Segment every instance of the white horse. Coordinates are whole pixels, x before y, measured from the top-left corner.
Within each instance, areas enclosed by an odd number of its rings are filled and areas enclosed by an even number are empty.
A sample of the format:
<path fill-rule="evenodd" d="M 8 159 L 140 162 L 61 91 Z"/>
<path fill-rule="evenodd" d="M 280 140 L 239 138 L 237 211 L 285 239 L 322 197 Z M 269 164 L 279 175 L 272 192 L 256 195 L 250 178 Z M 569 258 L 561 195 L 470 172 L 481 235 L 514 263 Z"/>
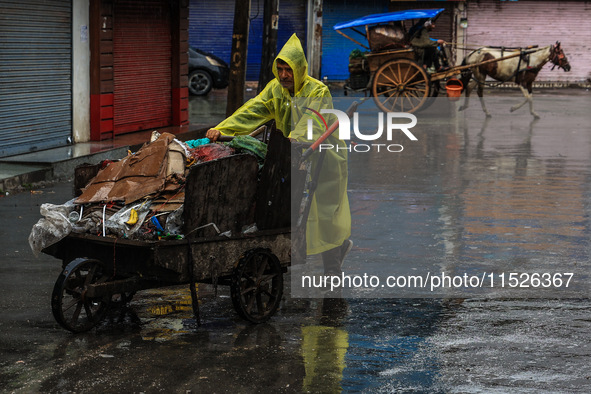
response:
<path fill-rule="evenodd" d="M 469 104 L 469 96 L 472 89 L 476 86 L 482 108 L 487 117 L 491 116 L 486 108 L 483 98 L 483 90 L 486 77 L 489 76 L 500 82 L 515 82 L 520 88 L 525 98 L 523 102 L 511 108 L 512 112 L 522 107 L 525 103 L 529 103 L 530 112 L 536 119 L 540 116 L 533 110 L 532 85 L 543 66 L 549 61 L 556 66 L 568 72 L 571 67 L 558 41 L 556 44 L 540 48 L 528 49 L 516 49 L 522 51 L 522 55 L 499 61 L 494 61 L 481 64 L 480 63 L 503 57 L 509 56 L 515 53 L 515 49 L 491 48 L 481 48 L 470 53 L 464 60 L 462 65 L 469 65 L 474 64 L 475 66 L 463 72 L 461 78 L 465 93 L 465 101 L 459 110 L 465 110 Z"/>

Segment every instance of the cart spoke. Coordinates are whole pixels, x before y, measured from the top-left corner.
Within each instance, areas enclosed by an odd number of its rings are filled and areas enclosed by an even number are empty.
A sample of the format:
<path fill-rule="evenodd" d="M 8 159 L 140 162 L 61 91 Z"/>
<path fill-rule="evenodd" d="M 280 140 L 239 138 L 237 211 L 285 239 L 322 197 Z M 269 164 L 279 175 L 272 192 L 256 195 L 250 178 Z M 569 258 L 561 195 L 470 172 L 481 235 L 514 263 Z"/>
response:
<path fill-rule="evenodd" d="M 407 81 L 413 81 L 418 74 L 422 71 L 418 70 L 409 78 L 405 79 Z M 414 83 L 424 82 L 422 81 L 424 80 L 419 80 L 415 82 Z M 407 85 L 412 84 L 413 84 L 412 82 L 408 82 Z"/>
<path fill-rule="evenodd" d="M 411 92 L 406 92 L 405 98 L 406 98 L 408 102 L 410 107 L 413 107 L 416 103 L 418 97 L 414 94 Z"/>
<path fill-rule="evenodd" d="M 271 293 L 268 289 L 266 289 L 262 291 L 261 294 L 265 294 L 271 299 L 272 299 L 276 296 L 275 295 Z"/>
<path fill-rule="evenodd" d="M 397 90 L 395 87 L 394 89 L 390 89 L 380 92 L 380 95 L 387 95 L 391 97 L 392 95 L 389 93 L 396 92 Z"/>
<path fill-rule="evenodd" d="M 77 304 L 77 306 L 73 314 L 72 313 L 72 317 L 71 321 L 73 322 L 76 322 L 79 318 L 80 313 L 82 309 L 83 303 L 84 302 L 80 301 Z"/>
<path fill-rule="evenodd" d="M 378 85 L 378 86 L 380 89 L 384 89 L 391 88 L 393 88 L 389 90 L 397 90 L 397 89 L 399 85 L 395 84 L 385 83 L 380 82 Z M 380 93 L 383 93 L 383 91 L 381 90 Z"/>
<path fill-rule="evenodd" d="M 244 281 L 247 282 L 253 283 L 253 284 L 257 282 L 257 277 L 252 275 L 249 275 L 245 274 L 243 278 Z"/>
<path fill-rule="evenodd" d="M 408 75 L 408 74 L 410 71 L 411 67 L 406 67 L 406 72 L 404 77 L 404 81 L 408 81 L 409 80 Z"/>
<path fill-rule="evenodd" d="M 256 286 L 252 286 L 247 288 L 246 288 L 241 291 L 241 295 L 245 295 L 252 292 L 256 290 L 257 287 Z"/>
<path fill-rule="evenodd" d="M 67 312 L 69 309 L 78 304 L 81 302 L 79 298 L 74 298 L 72 302 L 68 305 L 67 306 L 63 304 L 62 305 L 62 310 L 63 312 Z"/>
<path fill-rule="evenodd" d="M 257 280 L 259 280 L 263 275 L 268 266 L 268 263 L 265 259 L 260 265 L 257 274 Z"/>
<path fill-rule="evenodd" d="M 417 81 L 410 82 L 405 86 L 412 86 L 416 85 L 421 84 L 424 86 L 426 86 L 425 81 L 421 80 L 417 80 Z"/>
<path fill-rule="evenodd" d="M 263 315 L 265 312 L 265 308 L 262 300 L 262 296 L 261 293 L 257 293 L 256 297 L 257 307 L 259 314 Z"/>
<path fill-rule="evenodd" d="M 90 320 L 92 320 L 93 316 L 93 312 L 91 309 L 91 304 L 86 302 L 84 303 L 84 307 L 86 314 L 87 318 Z"/>
<path fill-rule="evenodd" d="M 392 69 L 392 67 L 389 67 L 390 72 L 391 70 L 391 75 L 392 79 L 396 81 L 397 84 L 399 84 L 403 81 L 400 78 L 400 67 L 398 64 L 398 68 L 397 72 Z"/>
<path fill-rule="evenodd" d="M 402 74 L 401 67 L 400 63 L 397 64 L 398 72 L 399 79 L 398 79 L 400 83 L 404 83 L 403 82 L 405 79 L 402 78 Z"/>
<path fill-rule="evenodd" d="M 87 286 L 92 283 L 92 281 L 94 278 L 97 266 L 95 265 L 93 265 L 88 271 L 86 274 L 85 283 L 84 281 L 84 286 Z"/>
<path fill-rule="evenodd" d="M 411 87 L 407 86 L 405 89 L 406 91 L 423 92 L 425 91 L 425 88 L 423 87 Z"/>
<path fill-rule="evenodd" d="M 398 95 L 396 95 L 393 103 L 391 108 L 393 111 L 396 107 L 397 102 L 400 96 Z"/>
<path fill-rule="evenodd" d="M 268 274 L 261 277 L 260 280 L 261 282 L 259 283 L 266 283 L 272 280 L 279 275 L 277 274 L 279 273 L 270 273 L 272 274 Z"/>
<path fill-rule="evenodd" d="M 389 101 L 393 99 L 395 100 L 393 102 L 389 109 L 395 109 L 396 103 L 399 97 L 399 95 L 391 95 L 393 96 L 389 96 L 383 103 L 384 106 L 386 106 Z"/>
<path fill-rule="evenodd" d="M 398 82 L 395 78 L 395 74 L 391 67 L 387 70 L 384 70 L 384 72 L 382 76 L 388 80 L 391 83 L 395 85 L 399 84 L 399 80 Z"/>
<path fill-rule="evenodd" d="M 385 78 L 392 83 L 393 86 L 398 86 L 400 83 L 396 81 L 391 78 L 385 73 L 384 73 L 380 75 Z M 381 84 L 385 82 L 380 82 Z"/>
<path fill-rule="evenodd" d="M 250 314 L 254 305 L 255 300 L 256 298 L 254 294 L 253 295 L 244 298 L 248 298 L 246 308 L 246 312 Z"/>
<path fill-rule="evenodd" d="M 407 95 L 406 93 L 405 98 L 407 101 L 410 108 L 412 108 L 414 106 L 412 98 L 413 97 L 408 94 Z"/>

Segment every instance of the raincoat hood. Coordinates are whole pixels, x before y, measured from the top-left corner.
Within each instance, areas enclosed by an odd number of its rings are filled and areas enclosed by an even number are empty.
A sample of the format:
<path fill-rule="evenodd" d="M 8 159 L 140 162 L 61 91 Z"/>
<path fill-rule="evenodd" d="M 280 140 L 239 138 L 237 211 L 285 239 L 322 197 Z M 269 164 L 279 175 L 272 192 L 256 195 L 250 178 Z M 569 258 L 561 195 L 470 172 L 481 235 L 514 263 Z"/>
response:
<path fill-rule="evenodd" d="M 281 59 L 289 65 L 293 71 L 294 79 L 294 92 L 297 93 L 302 87 L 307 76 L 308 70 L 308 65 L 302 45 L 295 32 L 286 43 L 281 50 L 274 61 L 272 69 L 274 76 L 279 80 L 277 68 L 277 59 Z"/>

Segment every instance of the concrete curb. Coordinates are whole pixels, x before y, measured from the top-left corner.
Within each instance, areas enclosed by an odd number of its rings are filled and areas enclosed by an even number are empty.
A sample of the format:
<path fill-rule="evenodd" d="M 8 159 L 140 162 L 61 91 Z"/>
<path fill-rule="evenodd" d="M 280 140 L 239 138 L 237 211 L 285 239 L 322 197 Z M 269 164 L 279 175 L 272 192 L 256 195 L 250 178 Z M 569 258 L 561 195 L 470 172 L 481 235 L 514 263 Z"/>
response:
<path fill-rule="evenodd" d="M 103 151 L 88 155 L 71 158 L 50 163 L 10 162 L 0 162 L 0 167 L 12 167 L 15 173 L 19 171 L 20 166 L 20 173 L 0 179 L 0 190 L 1 194 L 20 191 L 25 189 L 34 188 L 43 183 L 61 181 L 73 179 L 74 175 L 74 169 L 81 164 L 96 164 L 104 160 L 111 159 L 120 159 L 126 155 L 130 147 L 125 146 Z"/>

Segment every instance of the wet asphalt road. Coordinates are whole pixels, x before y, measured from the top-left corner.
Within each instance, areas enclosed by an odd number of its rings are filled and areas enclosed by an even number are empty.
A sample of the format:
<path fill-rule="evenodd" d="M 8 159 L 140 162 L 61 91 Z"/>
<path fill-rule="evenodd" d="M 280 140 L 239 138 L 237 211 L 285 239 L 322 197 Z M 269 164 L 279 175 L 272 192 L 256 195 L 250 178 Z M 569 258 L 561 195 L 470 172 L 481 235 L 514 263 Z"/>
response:
<path fill-rule="evenodd" d="M 351 153 L 349 190 L 355 246 L 343 267 L 351 275 L 399 276 L 449 273 L 455 276 L 493 274 L 496 287 L 416 295 L 407 289 L 353 288 L 346 300 L 293 298 L 288 292 L 277 314 L 265 325 L 249 325 L 236 316 L 226 288 L 219 287 L 217 297 L 210 286 L 200 286 L 202 326 L 197 328 L 192 317 L 188 288 L 163 288 L 138 292 L 128 308 L 111 312 L 106 321 L 90 332 L 74 335 L 60 328 L 52 317 L 49 300 L 53 285 L 61 270 L 60 262 L 49 256 L 34 257 L 26 243 L 31 227 L 39 219 L 39 205 L 45 202 L 62 203 L 71 197 L 71 184 L 62 183 L 0 198 L 1 241 L 0 284 L 0 390 L 4 392 L 138 392 L 277 392 L 550 393 L 591 392 L 591 306 L 589 302 L 589 264 L 591 148 L 591 93 L 581 89 L 536 92 L 536 109 L 542 119 L 533 122 L 525 107 L 510 115 L 507 109 L 521 99 L 513 92 L 496 92 L 487 103 L 493 118 L 486 120 L 475 99 L 469 110 L 456 116 L 454 104 L 443 103 L 418 117 L 415 142 L 402 138 L 393 142 L 404 146 L 403 152 L 387 154 Z M 530 287 L 500 288 L 498 277 L 512 273 L 573 273 L 572 287 L 547 288 L 528 281 Z M 224 115 L 215 95 L 192 103 L 192 107 L 206 106 L 215 118 Z"/>

